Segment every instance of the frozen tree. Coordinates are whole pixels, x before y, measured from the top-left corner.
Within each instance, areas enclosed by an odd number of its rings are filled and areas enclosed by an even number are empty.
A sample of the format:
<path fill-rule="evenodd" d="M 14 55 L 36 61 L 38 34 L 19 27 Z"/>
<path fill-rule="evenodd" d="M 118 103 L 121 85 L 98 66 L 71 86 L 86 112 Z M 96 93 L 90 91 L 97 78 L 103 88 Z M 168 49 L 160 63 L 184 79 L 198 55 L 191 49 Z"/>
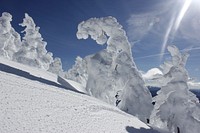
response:
<path fill-rule="evenodd" d="M 48 70 L 50 63 L 53 61 L 52 54 L 53 53 L 47 52 L 46 47 L 47 44 L 43 39 L 40 33 L 39 32 L 39 27 L 36 27 L 36 26 L 32 18 L 27 14 L 25 14 L 25 17 L 22 24 L 19 24 L 23 27 L 25 27 L 25 30 L 22 32 L 25 32 L 25 36 L 23 38 L 22 42 L 22 46 L 20 50 L 15 54 L 15 59 L 16 61 L 27 65 L 32 66 L 46 70 Z"/>
<path fill-rule="evenodd" d="M 85 88 L 86 86 L 87 80 L 88 80 L 87 65 L 85 60 L 78 56 L 76 59 L 75 64 L 74 66 L 65 73 L 65 78 L 70 79 L 79 83 L 81 83 Z"/>
<path fill-rule="evenodd" d="M 53 61 L 49 66 L 48 72 L 49 71 L 55 74 L 60 75 L 62 76 L 63 74 L 62 63 L 60 58 L 56 57 Z"/>
<path fill-rule="evenodd" d="M 144 86 L 144 82 L 133 60 L 132 56 L 130 43 L 129 43 L 125 32 L 115 18 L 111 17 L 107 17 L 103 18 L 92 18 L 86 21 L 81 22 L 78 26 L 78 30 L 77 35 L 78 39 L 87 39 L 89 36 L 99 44 L 102 45 L 107 43 L 107 48 L 93 55 L 88 56 L 84 58 L 86 62 L 87 67 L 86 67 L 88 75 L 88 80 L 86 85 L 86 89 L 89 94 L 104 101 L 114 105 L 116 104 L 116 100 L 115 96 L 117 93 L 117 106 L 121 109 L 133 115 L 138 116 L 141 120 L 145 121 L 149 117 L 153 107 L 151 103 L 152 101 L 151 95 L 147 88 Z"/>
<path fill-rule="evenodd" d="M 4 12 L 0 18 L 0 56 L 2 56 L 8 59 L 12 60 L 13 56 L 14 53 L 17 52 L 21 44 L 20 35 L 13 29 L 15 28 L 12 28 L 11 24 L 12 18 L 11 14 L 10 14 L 6 12 Z"/>
<path fill-rule="evenodd" d="M 186 62 L 189 55 L 186 53 L 180 53 L 177 47 L 173 46 L 168 46 L 168 50 L 170 53 L 172 57 L 171 61 L 169 61 L 163 65 L 162 66 L 163 73 L 165 73 L 162 79 L 164 81 L 162 82 L 167 82 L 166 85 L 162 86 L 160 91 L 159 91 L 157 96 L 155 97 L 155 101 L 156 101 L 154 109 L 152 113 L 150 122 L 155 125 L 156 125 L 161 128 L 165 128 L 170 130 L 172 132 L 176 133 L 181 132 L 179 133 L 199 132 L 200 128 L 200 105 L 198 100 L 195 95 L 188 90 L 187 82 L 188 80 L 188 75 L 186 70 L 185 67 Z"/>

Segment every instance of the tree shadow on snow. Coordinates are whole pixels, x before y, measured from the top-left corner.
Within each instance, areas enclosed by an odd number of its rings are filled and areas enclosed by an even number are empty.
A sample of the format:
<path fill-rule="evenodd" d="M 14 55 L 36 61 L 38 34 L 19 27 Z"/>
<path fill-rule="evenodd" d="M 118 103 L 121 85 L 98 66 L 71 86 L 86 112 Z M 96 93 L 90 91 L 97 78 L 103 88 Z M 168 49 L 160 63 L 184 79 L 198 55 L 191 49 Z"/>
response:
<path fill-rule="evenodd" d="M 43 78 L 32 75 L 29 73 L 25 71 L 20 70 L 16 68 L 14 68 L 10 66 L 0 63 L 0 71 L 5 71 L 3 72 L 14 74 L 18 76 L 24 77 L 28 79 L 38 81 L 45 84 L 57 87 L 64 89 L 69 90 L 83 94 L 83 93 L 76 90 L 71 89 L 57 83 Z"/>
<path fill-rule="evenodd" d="M 126 131 L 129 133 L 159 133 L 159 132 L 155 130 L 150 127 L 150 129 L 146 129 L 144 128 L 137 129 L 131 126 L 126 126 Z"/>

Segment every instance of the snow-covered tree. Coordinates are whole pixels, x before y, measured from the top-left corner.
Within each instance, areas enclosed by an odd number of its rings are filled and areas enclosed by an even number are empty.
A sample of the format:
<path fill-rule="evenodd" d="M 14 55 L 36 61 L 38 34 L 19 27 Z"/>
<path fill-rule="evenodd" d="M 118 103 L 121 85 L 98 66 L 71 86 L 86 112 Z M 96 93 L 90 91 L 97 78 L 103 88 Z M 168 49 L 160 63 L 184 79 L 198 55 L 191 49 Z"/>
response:
<path fill-rule="evenodd" d="M 60 75 L 62 76 L 63 74 L 62 63 L 60 58 L 56 57 L 53 61 L 49 66 L 48 72 L 49 71 L 55 74 Z"/>
<path fill-rule="evenodd" d="M 145 121 L 149 117 L 153 107 L 151 103 L 152 101 L 151 95 L 148 89 L 144 86 L 144 82 L 133 60 L 130 43 L 129 43 L 125 32 L 122 27 L 117 21 L 114 17 L 106 17 L 104 18 L 92 18 L 86 21 L 81 22 L 78 26 L 78 30 L 77 35 L 78 39 L 87 39 L 89 36 L 99 44 L 102 45 L 107 43 L 107 48 L 93 55 L 88 56 L 84 58 L 86 62 L 87 67 L 86 67 L 88 75 L 88 80 L 86 85 L 86 89 L 89 94 L 104 101 L 114 105 L 116 104 L 116 100 L 115 96 L 117 93 L 118 97 L 117 98 L 118 102 L 117 104 L 119 108 L 133 115 L 138 116 L 141 120 Z"/>
<path fill-rule="evenodd" d="M 12 17 L 12 15 L 6 12 L 4 12 L 0 18 L 0 56 L 2 56 L 8 59 L 12 60 L 13 56 L 14 53 L 17 52 L 21 44 L 20 36 L 14 29 L 11 25 Z"/>
<path fill-rule="evenodd" d="M 47 43 L 44 41 L 39 31 L 40 28 L 36 26 L 32 18 L 26 13 L 22 24 L 19 24 L 23 27 L 25 27 L 25 30 L 22 32 L 25 32 L 25 36 L 23 38 L 22 42 L 22 46 L 20 50 L 15 54 L 15 59 L 16 61 L 27 65 L 37 67 L 46 70 L 48 70 L 50 63 L 53 61 L 52 54 L 53 53 L 47 52 L 46 47 Z"/>
<path fill-rule="evenodd" d="M 161 79 L 164 82 L 162 83 L 166 82 L 164 86 L 162 86 L 160 91 L 159 91 L 157 96 L 155 97 L 155 101 L 156 101 L 154 109 L 151 116 L 150 122 L 155 125 L 161 128 L 165 128 L 170 130 L 171 132 L 176 133 L 180 132 L 181 133 L 187 133 L 191 132 L 195 133 L 200 131 L 200 105 L 198 100 L 195 95 L 191 92 L 189 90 L 187 85 L 188 77 L 187 70 L 186 72 L 185 66 L 187 59 L 189 55 L 186 53 L 181 54 L 176 46 L 168 46 L 168 50 L 170 53 L 172 57 L 171 61 L 168 61 L 162 65 L 162 68 L 164 75 Z"/>
<path fill-rule="evenodd" d="M 88 78 L 87 65 L 85 60 L 78 56 L 76 59 L 74 66 L 65 73 L 65 78 L 70 79 L 79 83 L 81 83 L 85 88 L 86 86 L 86 85 Z"/>

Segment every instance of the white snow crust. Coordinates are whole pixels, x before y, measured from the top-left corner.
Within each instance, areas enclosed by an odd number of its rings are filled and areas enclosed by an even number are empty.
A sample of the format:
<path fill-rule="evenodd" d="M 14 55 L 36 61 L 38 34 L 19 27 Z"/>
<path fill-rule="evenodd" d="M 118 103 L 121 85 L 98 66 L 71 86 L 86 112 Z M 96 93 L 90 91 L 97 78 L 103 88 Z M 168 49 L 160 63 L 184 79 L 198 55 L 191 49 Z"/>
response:
<path fill-rule="evenodd" d="M 69 90 L 64 89 L 45 83 L 43 83 L 37 80 L 32 80 L 27 77 L 19 76 L 16 70 L 12 73 L 8 73 L 2 70 L 10 69 L 14 66 L 18 69 L 24 69 L 25 68 L 32 72 L 33 75 L 37 75 L 40 70 L 38 69 L 25 66 L 21 68 L 21 64 L 16 63 L 11 61 L 7 61 L 3 59 L 0 59 L 0 87 L 0 94 L 1 98 L 0 103 L 0 133 L 27 133 L 25 132 L 33 133 L 39 132 L 46 133 L 67 133 L 65 132 L 74 133 L 90 133 L 97 132 L 95 133 L 110 132 L 123 132 L 152 133 L 158 133 L 137 118 L 133 116 L 121 111 L 117 108 L 100 101 L 92 97 L 79 93 Z M 49 78 L 53 76 L 49 73 L 44 71 L 41 76 L 47 78 L 46 80 L 55 80 L 53 79 Z M 3 68 L 2 69 L 2 65 L 6 65 L 9 67 Z"/>

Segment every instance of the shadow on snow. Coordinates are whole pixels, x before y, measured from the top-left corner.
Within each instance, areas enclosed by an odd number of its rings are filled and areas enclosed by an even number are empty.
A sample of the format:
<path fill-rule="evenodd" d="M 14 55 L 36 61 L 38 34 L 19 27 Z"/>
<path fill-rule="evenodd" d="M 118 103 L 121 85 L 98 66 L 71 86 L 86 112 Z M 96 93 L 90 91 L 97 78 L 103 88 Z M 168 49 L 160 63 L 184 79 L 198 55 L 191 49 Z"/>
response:
<path fill-rule="evenodd" d="M 71 89 L 61 84 L 55 83 L 57 82 L 50 81 L 50 80 L 39 77 L 32 75 L 29 73 L 25 71 L 17 69 L 18 68 L 14 68 L 10 66 L 0 63 L 0 71 L 2 71 L 13 74 L 23 77 L 27 78 L 28 79 L 38 81 L 45 84 L 57 87 L 64 89 L 69 90 L 83 94 L 83 93 L 78 91 L 74 89 Z M 60 80 L 61 79 L 57 78 L 58 82 L 60 82 Z"/>
<path fill-rule="evenodd" d="M 130 133 L 159 133 L 158 131 L 151 129 L 153 128 L 147 129 L 143 128 L 137 129 L 131 126 L 127 126 L 126 129 L 127 132 Z"/>

